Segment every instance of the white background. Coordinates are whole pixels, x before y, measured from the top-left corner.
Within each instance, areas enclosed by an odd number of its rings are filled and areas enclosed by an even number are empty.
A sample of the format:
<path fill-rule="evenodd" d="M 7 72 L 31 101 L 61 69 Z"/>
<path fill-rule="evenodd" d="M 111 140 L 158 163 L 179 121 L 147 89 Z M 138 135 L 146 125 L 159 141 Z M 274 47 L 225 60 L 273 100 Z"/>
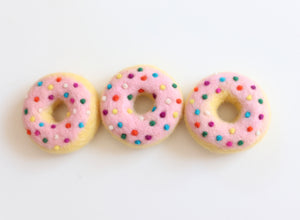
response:
<path fill-rule="evenodd" d="M 298 0 L 253 0 L 249 1 L 233 0 L 189 0 L 181 1 L 153 0 L 149 1 L 127 0 L 72 1 L 63 0 L 0 0 L 0 67 L 1 73 L 0 104 L 0 219 L 147 219 L 198 219 L 300 219 L 300 167 L 299 120 L 300 4 Z M 174 77 L 183 90 L 185 98 L 197 81 L 214 72 L 233 71 L 247 75 L 263 87 L 269 99 L 272 110 L 272 123 L 266 137 L 251 150 L 233 155 L 217 155 L 207 151 L 195 143 L 182 122 L 170 138 L 159 145 L 143 150 L 130 149 L 112 138 L 101 125 L 95 138 L 85 147 L 74 153 L 60 156 L 47 154 L 39 149 L 26 135 L 21 120 L 23 99 L 27 91 L 37 79 L 46 74 L 61 71 L 77 73 L 89 79 L 100 93 L 113 74 L 126 67 L 139 64 L 152 64 L 164 70 Z"/>

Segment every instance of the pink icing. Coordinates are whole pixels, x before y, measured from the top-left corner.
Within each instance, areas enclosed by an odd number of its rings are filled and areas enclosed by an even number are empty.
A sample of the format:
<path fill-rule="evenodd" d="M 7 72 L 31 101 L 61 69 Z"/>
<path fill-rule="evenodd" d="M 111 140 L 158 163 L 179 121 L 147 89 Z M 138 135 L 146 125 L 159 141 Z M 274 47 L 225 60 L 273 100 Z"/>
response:
<path fill-rule="evenodd" d="M 131 144 L 142 145 L 152 144 L 160 140 L 169 135 L 173 131 L 180 119 L 182 112 L 182 95 L 176 84 L 167 76 L 161 71 L 155 68 L 148 66 L 142 66 L 125 69 L 121 72 L 112 79 L 103 93 L 101 104 L 101 110 L 103 122 L 111 131 L 115 135 L 121 139 Z M 155 111 L 150 111 L 142 115 L 135 113 L 134 108 L 134 100 L 140 93 L 147 93 L 152 95 L 155 100 Z M 118 110 L 117 114 L 112 114 L 113 108 Z M 127 95 L 132 95 L 133 99 L 129 100 Z M 134 112 L 131 114 L 126 111 L 130 109 Z M 112 100 L 117 96 L 119 97 L 117 101 Z M 154 126 L 150 125 L 151 121 L 155 122 Z M 165 89 L 161 89 L 161 85 L 165 86 Z M 119 127 L 120 123 L 122 123 L 122 127 Z"/>
<path fill-rule="evenodd" d="M 192 131 L 197 137 L 206 142 L 214 145 L 221 149 L 236 149 L 245 148 L 253 144 L 258 140 L 259 136 L 265 133 L 268 128 L 269 118 L 269 113 L 265 97 L 261 89 L 251 80 L 244 76 L 233 73 L 220 73 L 208 77 L 204 79 L 196 86 L 187 103 L 185 111 L 187 122 Z M 220 94 L 225 91 L 227 91 L 238 99 L 242 107 L 239 119 L 235 123 L 226 122 L 219 118 L 216 118 L 210 113 L 217 110 L 211 108 L 210 103 L 215 95 Z M 233 128 L 235 131 L 232 135 L 228 130 Z M 203 99 L 203 95 L 207 94 L 207 99 Z M 200 114 L 195 114 L 195 110 L 199 110 Z M 192 98 L 195 103 L 189 103 Z M 249 95 L 251 95 L 251 100 L 248 100 Z M 206 135 L 202 134 L 207 131 Z"/>
<path fill-rule="evenodd" d="M 84 127 L 88 121 L 91 95 L 87 88 L 80 82 L 76 82 L 73 78 L 57 74 L 44 77 L 33 86 L 30 90 L 27 97 L 24 102 L 23 115 L 23 120 L 27 134 L 31 135 L 32 139 L 41 146 L 50 149 L 56 146 L 64 147 L 71 142 L 76 140 L 80 132 Z M 57 100 L 63 101 L 66 105 L 71 115 L 62 121 L 57 123 L 49 123 L 42 118 L 42 112 L 53 104 Z M 53 85 L 53 89 L 48 88 L 49 85 Z M 31 119 L 32 117 L 36 118 L 32 123 Z"/>

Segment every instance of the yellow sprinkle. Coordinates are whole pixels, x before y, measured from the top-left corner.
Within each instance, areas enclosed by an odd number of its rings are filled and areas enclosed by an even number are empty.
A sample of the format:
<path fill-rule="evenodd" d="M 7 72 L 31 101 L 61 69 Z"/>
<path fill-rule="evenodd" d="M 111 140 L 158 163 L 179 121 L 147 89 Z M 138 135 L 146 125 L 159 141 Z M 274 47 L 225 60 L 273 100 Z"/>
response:
<path fill-rule="evenodd" d="M 122 74 L 119 74 L 115 77 L 118 79 L 122 78 Z"/>
<path fill-rule="evenodd" d="M 66 115 L 68 117 L 71 115 L 70 112 L 67 112 Z"/>
<path fill-rule="evenodd" d="M 113 114 L 117 114 L 118 112 L 118 110 L 117 109 L 113 109 L 112 112 Z"/>
<path fill-rule="evenodd" d="M 190 103 L 193 104 L 194 104 L 194 99 L 190 99 Z"/>
<path fill-rule="evenodd" d="M 31 122 L 34 122 L 35 121 L 35 117 L 33 115 L 30 119 Z"/>
<path fill-rule="evenodd" d="M 54 88 L 52 84 L 50 84 L 49 86 L 48 84 L 48 89 L 50 90 L 54 90 L 52 89 Z"/>
<path fill-rule="evenodd" d="M 177 118 L 178 116 L 178 112 L 174 112 L 173 114 L 173 118 Z"/>
<path fill-rule="evenodd" d="M 163 90 L 167 89 L 166 88 L 166 86 L 164 85 L 160 85 L 160 89 Z"/>
<path fill-rule="evenodd" d="M 132 112 L 132 109 L 128 108 L 130 109 L 127 109 L 127 112 L 130 114 L 132 114 L 133 110 Z"/>
<path fill-rule="evenodd" d="M 58 151 L 60 148 L 60 146 L 56 145 L 54 148 L 54 150 Z"/>
<path fill-rule="evenodd" d="M 235 133 L 235 129 L 234 128 L 230 128 L 229 131 L 230 134 L 234 134 Z"/>
<path fill-rule="evenodd" d="M 252 100 L 252 96 L 250 95 L 249 95 L 245 98 L 248 100 Z"/>

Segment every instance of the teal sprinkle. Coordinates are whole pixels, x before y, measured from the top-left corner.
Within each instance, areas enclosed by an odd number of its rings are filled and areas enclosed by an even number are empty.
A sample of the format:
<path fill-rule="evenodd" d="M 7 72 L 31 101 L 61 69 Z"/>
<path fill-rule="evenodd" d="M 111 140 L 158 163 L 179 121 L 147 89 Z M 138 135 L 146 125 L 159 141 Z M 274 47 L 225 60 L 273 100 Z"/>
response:
<path fill-rule="evenodd" d="M 84 125 L 81 121 L 78 125 L 79 128 L 83 128 L 84 126 Z"/>
<path fill-rule="evenodd" d="M 38 86 L 42 86 L 43 82 L 41 81 L 40 80 L 37 84 Z"/>
<path fill-rule="evenodd" d="M 171 127 L 167 124 L 164 125 L 164 130 L 169 130 L 170 128 Z"/>
<path fill-rule="evenodd" d="M 39 124 L 40 127 L 43 127 L 44 125 L 43 121 L 42 123 L 41 121 Z"/>
<path fill-rule="evenodd" d="M 157 79 L 158 75 L 157 73 L 153 73 L 152 75 L 155 79 L 156 77 Z"/>
<path fill-rule="evenodd" d="M 109 83 L 107 86 L 107 89 L 111 89 L 112 87 L 111 83 L 110 85 Z"/>
<path fill-rule="evenodd" d="M 123 126 L 123 123 L 122 122 L 118 122 L 117 126 L 120 128 L 124 127 Z"/>
<path fill-rule="evenodd" d="M 64 97 L 67 98 L 69 97 L 69 93 L 67 91 L 65 94 L 64 92 Z"/>
<path fill-rule="evenodd" d="M 220 79 L 220 82 L 225 82 L 226 80 L 226 78 L 224 77 L 220 77 L 219 81 Z"/>
<path fill-rule="evenodd" d="M 198 109 L 196 109 L 195 112 L 196 115 L 199 115 L 200 114 L 200 110 Z"/>
<path fill-rule="evenodd" d="M 152 112 L 154 112 L 157 108 L 155 105 L 152 109 Z"/>
<path fill-rule="evenodd" d="M 140 140 L 136 140 L 135 143 L 135 144 L 140 145 L 141 143 L 141 141 Z"/>
<path fill-rule="evenodd" d="M 245 115 L 246 118 L 248 118 L 252 115 L 251 114 L 250 112 L 246 112 Z"/>
<path fill-rule="evenodd" d="M 221 135 L 217 135 L 216 138 L 217 141 L 221 141 L 223 138 Z"/>

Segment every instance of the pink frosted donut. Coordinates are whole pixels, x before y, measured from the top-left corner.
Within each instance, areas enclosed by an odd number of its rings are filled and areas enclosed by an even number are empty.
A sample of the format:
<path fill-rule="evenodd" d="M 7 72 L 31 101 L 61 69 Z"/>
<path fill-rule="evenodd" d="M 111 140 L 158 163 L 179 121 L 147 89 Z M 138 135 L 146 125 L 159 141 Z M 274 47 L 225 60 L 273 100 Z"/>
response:
<path fill-rule="evenodd" d="M 181 92 L 178 86 L 163 71 L 151 66 L 145 65 L 126 68 L 114 76 L 103 92 L 100 107 L 101 105 L 102 120 L 105 127 L 109 130 L 111 134 L 123 143 L 135 147 L 141 147 L 155 144 L 169 136 L 173 131 L 181 118 L 183 105 Z M 151 111 L 139 115 L 134 109 L 134 101 L 138 95 L 149 95 L 154 98 L 155 103 Z"/>
<path fill-rule="evenodd" d="M 251 80 L 244 76 L 234 73 L 220 73 L 210 76 L 204 79 L 196 86 L 186 102 L 185 109 L 185 120 L 187 127 L 191 134 L 199 144 L 207 148 L 212 151 L 217 152 L 227 153 L 245 150 L 256 144 L 264 135 L 268 129 L 270 118 L 269 107 L 265 96 L 261 89 Z M 239 112 L 238 116 L 231 122 L 224 121 L 219 116 L 217 110 L 220 105 L 226 101 L 233 104 Z"/>
<path fill-rule="evenodd" d="M 25 128 L 28 134 L 34 142 L 38 144 L 45 151 L 53 153 L 66 153 L 78 149 L 88 143 L 94 135 L 98 127 L 100 118 L 98 107 L 99 101 L 96 90 L 94 88 L 87 80 L 77 75 L 69 73 L 58 73 L 45 76 L 33 85 L 29 92 L 27 97 L 24 102 L 23 113 L 23 119 Z M 55 120 L 52 114 L 56 106 L 64 102 L 68 109 L 67 117 L 63 120 L 59 122 Z"/>

